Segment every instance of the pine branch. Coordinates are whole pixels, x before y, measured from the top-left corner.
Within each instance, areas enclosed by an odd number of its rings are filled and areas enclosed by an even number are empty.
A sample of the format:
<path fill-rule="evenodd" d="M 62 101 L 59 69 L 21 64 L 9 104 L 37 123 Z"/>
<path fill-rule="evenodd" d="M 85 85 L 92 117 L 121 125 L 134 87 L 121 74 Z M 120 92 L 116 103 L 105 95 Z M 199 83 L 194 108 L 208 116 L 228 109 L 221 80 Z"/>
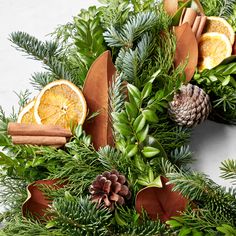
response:
<path fill-rule="evenodd" d="M 222 172 L 221 177 L 228 180 L 228 179 L 231 180 L 233 185 L 236 185 L 236 160 L 234 159 L 230 160 L 229 158 L 228 160 L 226 160 L 221 163 L 221 168 L 220 166 L 221 172 Z"/>
<path fill-rule="evenodd" d="M 108 228 L 111 223 L 111 218 L 112 216 L 110 211 L 102 206 L 100 207 L 93 203 L 87 198 L 75 198 L 71 199 L 61 198 L 57 199 L 53 202 L 52 211 L 54 218 L 55 225 L 60 227 L 61 231 L 67 235 L 75 236 L 80 235 L 108 235 Z"/>

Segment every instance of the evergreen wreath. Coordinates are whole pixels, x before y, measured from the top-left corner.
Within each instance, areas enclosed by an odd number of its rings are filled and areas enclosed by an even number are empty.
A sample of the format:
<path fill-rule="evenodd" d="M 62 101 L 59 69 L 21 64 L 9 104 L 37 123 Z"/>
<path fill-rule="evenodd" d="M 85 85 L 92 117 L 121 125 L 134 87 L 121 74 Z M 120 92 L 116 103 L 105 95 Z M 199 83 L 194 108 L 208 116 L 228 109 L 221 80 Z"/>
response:
<path fill-rule="evenodd" d="M 47 72 L 35 73 L 30 81 L 36 90 L 41 90 L 50 83 L 59 79 L 68 80 L 82 89 L 86 76 L 100 56 L 110 52 L 116 71 L 108 85 L 108 99 L 109 114 L 105 124 L 111 123 L 115 145 L 96 146 L 86 127 L 100 115 L 100 111 L 93 111 L 87 119 L 84 126 L 79 125 L 71 130 L 73 135 L 63 148 L 35 145 L 15 145 L 7 132 L 8 124 L 17 120 L 19 114 L 13 111 L 9 118 L 0 108 L 0 145 L 3 149 L 0 153 L 0 185 L 2 190 L 0 197 L 7 209 L 1 216 L 2 227 L 0 231 L 0 236 L 27 236 L 38 235 L 42 236 L 117 235 L 181 235 L 236 235 L 236 160 L 225 160 L 220 168 L 222 172 L 221 178 L 232 180 L 232 187 L 227 189 L 217 184 L 204 174 L 191 170 L 192 153 L 188 145 L 193 127 L 208 118 L 218 122 L 236 125 L 236 56 L 231 56 L 211 68 L 198 69 L 190 63 L 193 53 L 190 49 L 180 63 L 176 63 L 176 53 L 180 47 L 178 35 L 172 27 L 182 28 L 184 33 L 180 45 L 192 31 L 188 24 L 178 25 L 186 9 L 192 9 L 202 20 L 206 16 L 215 16 L 226 20 L 236 31 L 236 0 L 209 0 L 176 2 L 176 10 L 172 12 L 175 1 L 137 0 L 98 0 L 104 5 L 100 7 L 94 6 L 80 12 L 71 22 L 57 28 L 52 34 L 52 40 L 43 42 L 24 32 L 15 32 L 10 35 L 10 39 L 17 49 L 44 63 Z M 31 100 L 29 91 L 19 93 L 19 112 Z M 47 205 L 41 208 L 33 201 L 25 201 L 30 192 L 31 198 L 36 191 Z M 194 69 L 189 79 L 186 68 Z M 100 135 L 101 127 L 96 127 L 95 136 Z M 87 85 L 90 95 L 95 91 L 91 86 Z M 186 49 L 182 45 L 181 52 Z M 33 212 L 34 207 L 38 208 Z"/>

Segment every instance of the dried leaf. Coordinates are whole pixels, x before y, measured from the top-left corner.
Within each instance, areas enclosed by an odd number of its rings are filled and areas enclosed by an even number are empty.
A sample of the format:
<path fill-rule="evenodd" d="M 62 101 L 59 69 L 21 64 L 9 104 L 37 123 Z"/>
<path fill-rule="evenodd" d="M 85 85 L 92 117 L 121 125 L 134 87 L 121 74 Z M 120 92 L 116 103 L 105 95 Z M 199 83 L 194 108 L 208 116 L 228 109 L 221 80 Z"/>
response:
<path fill-rule="evenodd" d="M 86 133 L 91 135 L 93 144 L 96 149 L 108 145 L 113 146 L 113 141 L 112 128 L 111 123 L 109 117 L 109 97 L 108 92 L 112 79 L 112 77 L 116 71 L 116 70 L 112 62 L 110 51 L 106 51 L 95 60 L 90 69 L 87 75 L 83 90 L 83 93 L 86 99 L 90 114 L 96 112 L 100 112 L 95 118 L 91 120 L 86 122 L 84 126 Z"/>
<path fill-rule="evenodd" d="M 137 211 L 141 213 L 143 209 L 147 212 L 148 216 L 153 220 L 155 220 L 159 219 L 163 222 L 164 222 L 170 219 L 171 217 L 180 215 L 180 212 L 184 211 L 186 209 L 188 202 L 188 200 L 182 196 L 179 192 L 174 192 L 172 191 L 173 185 L 167 185 L 165 184 L 169 181 L 165 177 L 161 177 L 162 182 L 163 184 L 163 188 L 155 187 L 147 187 L 141 190 L 137 193 L 135 206 Z"/>
<path fill-rule="evenodd" d="M 25 218 L 29 215 L 34 217 L 38 219 L 39 220 L 48 219 L 51 217 L 47 216 L 46 216 L 45 212 L 49 207 L 51 203 L 51 201 L 45 197 L 45 196 L 41 190 L 40 191 L 39 185 L 44 185 L 52 187 L 55 189 L 63 188 L 64 184 L 55 184 L 59 181 L 57 179 L 53 180 L 40 180 L 36 181 L 29 185 L 27 187 L 28 196 L 25 202 L 23 203 L 22 208 L 22 213 Z"/>
<path fill-rule="evenodd" d="M 198 61 L 198 46 L 196 38 L 191 28 L 188 23 L 183 24 L 183 25 L 175 27 L 175 31 L 177 43 L 176 47 L 175 60 L 175 65 L 176 67 L 182 63 L 187 63 L 185 70 L 186 80 L 190 81 L 194 74 Z"/>
<path fill-rule="evenodd" d="M 173 16 L 176 12 L 178 8 L 178 0 L 164 0 L 163 3 L 165 11 L 169 14 L 167 15 Z"/>

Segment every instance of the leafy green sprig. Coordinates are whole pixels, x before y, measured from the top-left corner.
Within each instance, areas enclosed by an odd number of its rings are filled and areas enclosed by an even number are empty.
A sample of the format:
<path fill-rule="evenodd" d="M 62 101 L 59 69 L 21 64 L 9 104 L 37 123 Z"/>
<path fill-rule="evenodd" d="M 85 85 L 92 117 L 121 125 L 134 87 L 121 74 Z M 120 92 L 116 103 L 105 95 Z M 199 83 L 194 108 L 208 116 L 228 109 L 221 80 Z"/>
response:
<path fill-rule="evenodd" d="M 229 159 L 227 160 L 226 160 L 221 163 L 221 168 L 220 166 L 221 173 L 222 171 L 221 177 L 227 180 L 231 180 L 232 184 L 235 185 L 236 185 L 236 160 L 234 159 Z"/>
<path fill-rule="evenodd" d="M 236 120 L 236 83 L 235 79 L 236 69 L 236 62 L 231 62 L 231 63 L 218 66 L 210 70 L 205 70 L 200 73 L 196 73 L 194 77 L 194 81 L 206 91 L 209 95 L 211 99 L 213 106 L 212 119 L 216 119 L 218 121 L 235 124 Z"/>

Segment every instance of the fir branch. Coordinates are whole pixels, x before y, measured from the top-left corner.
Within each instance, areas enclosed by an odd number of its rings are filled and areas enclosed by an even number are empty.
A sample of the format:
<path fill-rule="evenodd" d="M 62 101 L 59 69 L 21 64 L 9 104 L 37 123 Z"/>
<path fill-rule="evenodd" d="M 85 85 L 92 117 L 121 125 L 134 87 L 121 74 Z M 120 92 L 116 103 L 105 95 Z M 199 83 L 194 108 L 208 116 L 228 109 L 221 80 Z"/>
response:
<path fill-rule="evenodd" d="M 49 83 L 55 80 L 56 79 L 54 75 L 49 72 L 38 72 L 33 74 L 31 80 L 30 78 L 30 82 L 35 89 L 41 91 L 43 87 L 44 87 Z"/>
<path fill-rule="evenodd" d="M 119 112 L 123 109 L 125 100 L 126 98 L 125 91 L 125 87 L 123 79 L 123 74 L 118 75 L 116 74 L 113 78 L 111 83 L 109 87 L 109 107 L 110 113 L 115 112 Z"/>
<path fill-rule="evenodd" d="M 179 148 L 177 148 L 172 151 L 171 152 L 169 158 L 170 162 L 175 165 L 181 169 L 186 169 L 188 164 L 189 164 L 193 161 L 192 158 L 192 152 L 190 150 L 189 146 L 182 146 Z"/>
<path fill-rule="evenodd" d="M 62 233 L 60 229 L 52 228 L 54 229 L 48 229 L 45 225 L 38 222 L 25 219 L 21 219 L 21 217 L 20 216 L 16 216 L 14 219 L 9 222 L 7 222 L 5 226 L 0 231 L 0 236 L 30 236 L 34 235 L 41 236 L 66 236 L 67 234 Z"/>
<path fill-rule="evenodd" d="M 216 184 L 213 180 L 209 179 L 206 175 L 199 173 L 195 172 L 189 173 L 185 173 L 179 172 L 181 173 L 170 173 L 166 176 L 170 179 L 169 183 L 174 184 L 173 191 L 179 191 L 185 196 L 192 200 L 198 201 L 201 207 L 217 214 L 221 215 L 222 217 L 226 218 L 233 224 L 235 224 L 236 214 L 236 198 L 220 186 Z"/>
<path fill-rule="evenodd" d="M 16 94 L 19 100 L 18 103 L 19 107 L 19 111 L 24 107 L 25 107 L 26 104 L 29 103 L 30 99 L 31 92 L 27 89 L 28 90 L 22 91 L 18 94 L 17 92 Z"/>
<path fill-rule="evenodd" d="M 50 57 L 58 55 L 59 50 L 58 48 L 58 44 L 55 42 L 45 42 L 40 41 L 36 38 L 24 32 L 23 32 L 17 31 L 19 32 L 15 32 L 11 33 L 10 37 L 10 41 L 13 43 L 17 45 L 17 50 L 22 51 L 33 57 L 34 59 L 39 60 L 43 60 Z"/>
<path fill-rule="evenodd" d="M 221 177 L 227 180 L 231 180 L 233 185 L 236 185 L 236 160 L 234 159 L 230 159 L 226 160 L 221 163 L 221 168 L 220 166 L 221 172 L 222 172 Z"/>
<path fill-rule="evenodd" d="M 71 199 L 61 198 L 57 199 L 53 202 L 52 209 L 52 213 L 54 216 L 53 222 L 54 221 L 56 226 L 60 227 L 61 230 L 67 235 L 75 236 L 80 235 L 108 235 L 108 228 L 111 223 L 111 218 L 112 216 L 110 211 L 102 206 L 99 207 L 88 199 L 88 197 L 84 198 L 75 198 Z"/>
<path fill-rule="evenodd" d="M 181 232 L 185 230 L 187 231 L 188 230 L 190 235 L 197 235 L 202 233 L 205 235 L 217 235 L 217 227 L 223 224 L 232 224 L 225 217 L 210 211 L 206 209 L 188 209 L 188 210 L 182 213 L 181 216 L 174 217 L 173 216 L 171 220 L 167 221 L 167 223 L 171 228 L 175 229 L 175 233 L 177 233 L 181 234 Z"/>
<path fill-rule="evenodd" d="M 234 5 L 236 4 L 236 1 L 234 0 L 202 0 L 201 3 L 204 9 L 205 14 L 208 16 L 216 16 L 223 17 L 227 19 L 228 19 L 231 14 L 232 14 Z"/>
<path fill-rule="evenodd" d="M 119 30 L 115 29 L 116 28 L 112 26 L 103 34 L 106 42 L 107 42 L 110 47 L 120 47 L 131 48 L 133 47 L 133 43 L 145 32 L 146 32 L 154 27 L 157 23 L 158 19 L 155 13 L 153 12 L 150 12 L 146 13 L 139 13 L 136 15 L 131 17 L 123 27 Z"/>

